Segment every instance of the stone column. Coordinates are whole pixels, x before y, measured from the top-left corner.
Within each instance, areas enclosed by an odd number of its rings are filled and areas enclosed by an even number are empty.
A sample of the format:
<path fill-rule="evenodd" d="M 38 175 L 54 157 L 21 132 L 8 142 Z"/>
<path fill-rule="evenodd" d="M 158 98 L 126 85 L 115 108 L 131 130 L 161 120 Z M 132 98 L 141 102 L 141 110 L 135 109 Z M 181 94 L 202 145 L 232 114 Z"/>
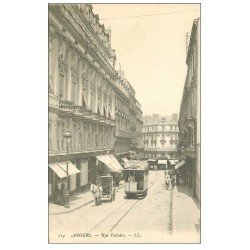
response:
<path fill-rule="evenodd" d="M 59 39 L 56 37 L 54 40 L 53 47 L 54 45 L 53 62 L 54 66 L 53 70 L 54 88 L 54 94 L 57 96 L 59 96 L 60 93 L 59 92 L 60 85 L 59 80 L 58 64 L 59 50 Z"/>
<path fill-rule="evenodd" d="M 79 63 L 79 74 L 78 89 L 78 105 L 81 106 L 83 105 L 82 101 L 83 81 L 84 81 L 83 74 L 83 64 L 82 59 Z"/>
<path fill-rule="evenodd" d="M 88 93 L 88 99 L 86 100 L 87 102 L 88 107 L 91 111 L 92 109 L 92 100 L 93 96 L 91 92 L 91 68 L 89 64 L 88 64 L 86 68 L 87 72 L 88 86 L 87 85 Z"/>
<path fill-rule="evenodd" d="M 72 52 L 69 48 L 68 52 L 68 56 L 67 69 L 67 100 L 70 101 L 74 101 L 70 99 L 72 99 L 72 86 L 71 71 L 71 66 L 72 56 Z"/>
<path fill-rule="evenodd" d="M 95 71 L 94 74 L 94 84 L 95 82 L 94 87 L 95 85 L 94 94 L 94 112 L 97 113 L 98 101 L 98 93 L 97 80 L 97 76 Z"/>

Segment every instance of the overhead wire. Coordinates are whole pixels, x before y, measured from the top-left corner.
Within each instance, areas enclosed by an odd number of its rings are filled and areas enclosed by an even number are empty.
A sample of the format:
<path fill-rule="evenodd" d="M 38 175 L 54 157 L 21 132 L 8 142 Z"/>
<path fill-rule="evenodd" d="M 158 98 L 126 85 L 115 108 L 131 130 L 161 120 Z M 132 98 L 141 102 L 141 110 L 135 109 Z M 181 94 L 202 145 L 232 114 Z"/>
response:
<path fill-rule="evenodd" d="M 118 19 L 122 19 L 127 18 L 127 19 L 131 18 L 144 17 L 154 16 L 161 15 L 168 15 L 173 14 L 184 13 L 191 12 L 200 11 L 198 10 L 188 10 L 190 11 L 186 11 L 170 12 L 161 13 L 151 14 L 140 15 L 134 16 L 130 16 L 116 17 L 104 18 L 100 18 L 100 20 L 105 20 Z"/>

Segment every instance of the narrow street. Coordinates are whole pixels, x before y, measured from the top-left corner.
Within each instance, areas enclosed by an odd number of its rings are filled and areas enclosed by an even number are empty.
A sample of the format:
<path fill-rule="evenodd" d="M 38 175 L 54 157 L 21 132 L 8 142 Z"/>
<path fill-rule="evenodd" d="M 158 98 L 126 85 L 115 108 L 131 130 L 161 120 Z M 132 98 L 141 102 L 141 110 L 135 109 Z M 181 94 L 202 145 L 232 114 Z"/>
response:
<path fill-rule="evenodd" d="M 104 243 L 115 242 L 175 242 L 175 237 L 179 237 L 179 233 L 192 235 L 192 241 L 199 241 L 199 235 L 195 227 L 189 226 L 193 223 L 192 218 L 194 217 L 192 213 L 188 225 L 182 225 L 183 220 L 176 221 L 173 217 L 177 211 L 176 216 L 183 218 L 178 214 L 185 213 L 185 204 L 177 202 L 175 208 L 175 199 L 180 199 L 180 195 L 176 189 L 172 190 L 167 190 L 164 181 L 164 171 L 150 171 L 149 178 L 149 187 L 148 194 L 143 200 L 131 199 L 126 199 L 123 188 L 118 189 L 115 202 L 105 201 L 99 206 L 94 206 L 93 202 L 79 209 L 66 214 L 50 215 L 49 221 L 50 231 L 50 242 L 62 242 L 66 239 L 69 242 L 94 242 L 97 240 Z M 174 223 L 178 223 L 177 227 Z"/>

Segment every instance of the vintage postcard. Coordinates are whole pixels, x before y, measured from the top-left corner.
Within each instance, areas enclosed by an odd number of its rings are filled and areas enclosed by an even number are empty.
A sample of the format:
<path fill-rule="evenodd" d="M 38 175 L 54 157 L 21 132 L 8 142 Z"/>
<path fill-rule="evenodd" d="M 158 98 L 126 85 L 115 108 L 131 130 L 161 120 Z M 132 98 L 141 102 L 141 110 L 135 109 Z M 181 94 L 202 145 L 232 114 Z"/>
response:
<path fill-rule="evenodd" d="M 48 144 L 48 210 L 49 214 L 48 237 L 49 243 L 200 243 L 200 167 L 200 26 L 200 4 L 92 4 L 88 3 L 66 4 L 48 4 L 48 93 L 49 97 L 48 110 L 49 133 Z"/>

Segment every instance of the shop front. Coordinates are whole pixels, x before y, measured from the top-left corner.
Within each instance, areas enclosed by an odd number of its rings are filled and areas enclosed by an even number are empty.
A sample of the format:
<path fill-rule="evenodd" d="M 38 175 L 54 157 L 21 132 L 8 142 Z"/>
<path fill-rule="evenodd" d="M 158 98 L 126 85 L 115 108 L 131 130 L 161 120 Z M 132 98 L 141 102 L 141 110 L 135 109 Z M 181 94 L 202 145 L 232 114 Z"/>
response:
<path fill-rule="evenodd" d="M 81 172 L 71 161 L 65 161 L 67 162 L 62 162 L 50 163 L 49 166 L 49 200 L 52 201 L 54 197 L 54 191 L 57 187 L 60 191 L 62 187 L 63 187 L 69 190 L 71 195 L 72 194 L 77 191 L 76 190 L 76 175 Z M 68 181 L 67 178 L 67 174 L 68 176 Z"/>
<path fill-rule="evenodd" d="M 119 186 L 119 182 L 122 178 L 122 172 L 123 168 L 114 155 L 110 154 L 104 154 L 106 155 L 102 155 L 96 156 L 96 157 L 98 161 L 98 175 L 100 176 L 104 176 L 109 175 L 113 176 L 113 179 L 116 186 Z"/>

